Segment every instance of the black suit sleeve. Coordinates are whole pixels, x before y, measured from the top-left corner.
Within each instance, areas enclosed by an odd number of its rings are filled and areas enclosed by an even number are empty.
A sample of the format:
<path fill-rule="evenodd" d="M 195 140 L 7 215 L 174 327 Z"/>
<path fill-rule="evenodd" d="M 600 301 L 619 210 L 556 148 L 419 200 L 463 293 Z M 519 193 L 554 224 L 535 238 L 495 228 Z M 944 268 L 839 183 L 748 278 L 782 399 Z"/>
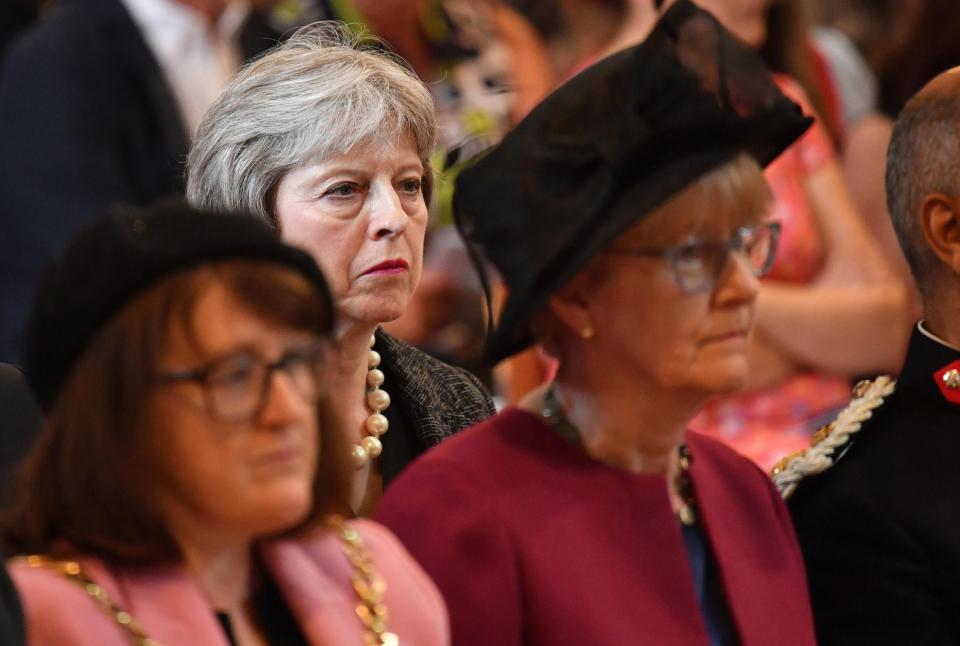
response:
<path fill-rule="evenodd" d="M 25 642 L 25 630 L 21 604 L 15 588 L 11 579 L 5 568 L 0 563 L 0 643 L 4 646 L 22 646 Z"/>
<path fill-rule="evenodd" d="M 43 421 L 41 411 L 22 373 L 12 365 L 0 363 L 0 503 L 7 501 L 13 479 L 20 462 L 26 456 L 40 433 Z"/>
<path fill-rule="evenodd" d="M 4 143 L 5 153 L 1 158 L 0 193 L 9 210 L 19 218 L 22 225 L 34 228 L 71 229 L 114 202 L 132 200 L 129 177 L 131 160 L 125 159 L 118 139 L 117 122 L 121 118 L 119 102 L 129 97 L 119 97 L 107 69 L 94 64 L 84 52 L 69 52 L 64 46 L 47 47 L 46 39 L 27 40 L 9 53 L 0 78 L 0 138 Z M 98 43 L 87 43 L 89 49 L 99 49 Z"/>
<path fill-rule="evenodd" d="M 0 262 L 0 360 L 11 361 L 17 357 L 16 339 L 23 325 L 42 266 L 57 253 L 68 236 L 78 227 L 116 202 L 140 202 L 134 177 L 142 166 L 142 159 L 133 159 L 129 152 L 133 146 L 121 123 L 142 112 L 143 101 L 132 96 L 132 85 L 124 80 L 121 63 L 106 57 L 103 34 L 83 32 L 79 26 L 51 21 L 49 28 L 32 30 L 7 53 L 0 74 L 0 142 L 4 142 L 0 163 L 0 226 L 2 230 Z"/>
<path fill-rule="evenodd" d="M 944 621 L 944 613 L 959 611 L 940 607 L 934 565 L 921 547 L 865 496 L 844 488 L 833 487 L 819 495 L 805 496 L 790 502 L 808 573 L 818 641 L 823 646 L 947 646 L 955 644 Z"/>

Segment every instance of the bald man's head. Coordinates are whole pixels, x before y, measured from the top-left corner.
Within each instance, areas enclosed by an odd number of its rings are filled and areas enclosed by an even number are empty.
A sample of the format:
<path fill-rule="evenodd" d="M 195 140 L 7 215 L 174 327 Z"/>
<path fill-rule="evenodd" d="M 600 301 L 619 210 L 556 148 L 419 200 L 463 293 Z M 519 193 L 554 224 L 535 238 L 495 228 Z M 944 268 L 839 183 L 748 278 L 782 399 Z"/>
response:
<path fill-rule="evenodd" d="M 895 122 L 887 157 L 886 184 L 887 203 L 899 241 L 921 292 L 926 297 L 942 269 L 940 261 L 927 244 L 919 222 L 920 210 L 925 198 L 933 192 L 960 197 L 960 66 L 941 74 L 931 81 L 906 104 Z"/>

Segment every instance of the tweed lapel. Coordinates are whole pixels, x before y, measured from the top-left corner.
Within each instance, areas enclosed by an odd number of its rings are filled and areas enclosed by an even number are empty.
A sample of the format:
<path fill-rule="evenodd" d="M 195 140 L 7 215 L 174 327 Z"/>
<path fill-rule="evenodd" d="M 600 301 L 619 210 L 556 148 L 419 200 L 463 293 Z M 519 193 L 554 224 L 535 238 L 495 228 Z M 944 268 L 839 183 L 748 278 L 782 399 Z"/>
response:
<path fill-rule="evenodd" d="M 387 389 L 395 396 L 393 404 L 426 447 L 434 446 L 447 437 L 495 413 L 490 397 L 475 379 L 460 371 L 378 330 L 377 335 L 377 348 L 383 358 L 382 368 L 386 374 Z"/>

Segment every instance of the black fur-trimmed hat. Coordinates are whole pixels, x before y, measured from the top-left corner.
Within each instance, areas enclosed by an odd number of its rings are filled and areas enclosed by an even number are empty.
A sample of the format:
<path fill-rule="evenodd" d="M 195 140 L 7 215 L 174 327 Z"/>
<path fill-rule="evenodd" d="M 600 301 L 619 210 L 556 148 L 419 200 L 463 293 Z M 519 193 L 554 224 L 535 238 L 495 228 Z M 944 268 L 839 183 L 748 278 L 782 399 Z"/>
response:
<path fill-rule="evenodd" d="M 289 267 L 303 276 L 315 289 L 328 314 L 327 333 L 333 328 L 333 305 L 328 287 L 314 260 L 306 253 L 281 242 L 275 232 L 255 218 L 199 211 L 180 201 L 169 201 L 145 208 L 120 207 L 83 228 L 70 241 L 61 256 L 47 267 L 42 277 L 22 339 L 22 358 L 26 375 L 43 409 L 48 413 L 79 359 L 100 328 L 136 296 L 168 276 L 208 263 L 237 258 L 256 259 Z"/>

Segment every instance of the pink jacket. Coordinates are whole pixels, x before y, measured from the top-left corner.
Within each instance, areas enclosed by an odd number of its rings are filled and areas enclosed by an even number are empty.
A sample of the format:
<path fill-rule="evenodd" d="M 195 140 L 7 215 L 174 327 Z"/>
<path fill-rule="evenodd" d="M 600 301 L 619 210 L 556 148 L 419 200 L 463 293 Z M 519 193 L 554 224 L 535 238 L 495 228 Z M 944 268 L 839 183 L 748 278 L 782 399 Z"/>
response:
<path fill-rule="evenodd" d="M 354 610 L 359 600 L 351 584 L 352 568 L 342 550 L 341 538 L 325 528 L 298 539 L 266 542 L 260 550 L 265 563 L 311 644 L 327 646 L 363 646 L 363 628 Z M 112 567 L 95 557 L 77 558 L 87 575 L 104 588 L 118 605 L 131 614 L 149 637 L 166 646 L 228 646 L 228 642 L 201 588 L 181 566 L 170 566 L 141 569 Z M 73 582 L 58 573 L 14 563 L 10 570 L 23 601 L 29 646 L 129 646 L 127 634 L 119 628 L 114 619 Z M 389 611 L 388 629 L 397 635 L 404 646 L 438 646 L 450 644 L 446 607 L 435 585 L 387 529 L 369 520 L 352 521 L 372 555 L 375 567 L 387 584 L 384 602 Z"/>

